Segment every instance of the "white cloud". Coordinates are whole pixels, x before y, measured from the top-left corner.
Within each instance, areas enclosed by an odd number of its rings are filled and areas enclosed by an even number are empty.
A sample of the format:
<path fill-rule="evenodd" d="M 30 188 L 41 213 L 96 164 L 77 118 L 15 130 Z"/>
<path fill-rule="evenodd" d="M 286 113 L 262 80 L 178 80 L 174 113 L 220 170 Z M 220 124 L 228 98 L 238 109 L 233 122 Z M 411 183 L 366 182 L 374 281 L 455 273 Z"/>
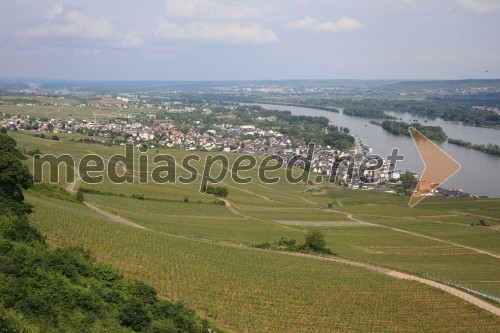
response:
<path fill-rule="evenodd" d="M 227 42 L 235 44 L 260 44 L 277 42 L 278 38 L 273 31 L 262 26 L 259 21 L 271 20 L 271 8 L 265 5 L 259 7 L 246 4 L 225 4 L 215 0 L 167 0 L 165 7 L 165 17 L 161 18 L 157 26 L 157 35 L 166 40 L 189 40 L 209 42 Z"/>
<path fill-rule="evenodd" d="M 78 55 L 79 56 L 96 56 L 100 55 L 102 51 L 99 49 L 86 49 L 78 48 L 73 50 L 74 54 Z"/>
<path fill-rule="evenodd" d="M 306 18 L 290 23 L 289 27 L 293 29 L 302 30 L 322 32 L 348 32 L 357 30 L 363 27 L 364 25 L 353 19 L 345 17 L 340 19 L 336 22 L 328 21 L 324 22 L 314 19 L 310 17 L 306 17 Z"/>
<path fill-rule="evenodd" d="M 25 29 L 17 34 L 24 37 L 42 37 L 55 35 L 60 36 L 74 37 L 113 43 L 114 46 L 125 47 L 136 47 L 142 44 L 141 38 L 136 33 L 127 33 L 117 30 L 113 24 L 103 17 L 97 18 L 91 18 L 77 11 L 73 10 L 66 11 L 62 6 L 57 5 L 46 15 L 47 21 L 41 25 Z"/>
<path fill-rule="evenodd" d="M 52 20 L 61 15 L 64 11 L 63 5 L 64 4 L 61 3 L 57 4 L 47 13 L 45 17 L 49 20 Z"/>
<path fill-rule="evenodd" d="M 464 7 L 464 8 L 469 9 L 481 14 L 494 12 L 500 9 L 500 2 L 497 0 L 458 0 L 458 3 Z"/>
<path fill-rule="evenodd" d="M 211 42 L 228 42 L 238 44 L 243 43 L 260 44 L 277 42 L 278 38 L 274 32 L 257 24 L 223 23 L 216 23 L 204 21 L 195 21 L 181 25 L 174 22 L 162 20 L 159 24 L 157 33 L 161 38 L 169 40 L 195 40 Z"/>
<path fill-rule="evenodd" d="M 267 5 L 256 7 L 257 6 L 234 5 L 226 5 L 214 0 L 168 0 L 165 7 L 166 11 L 166 16 L 178 19 L 180 18 L 189 19 L 212 20 L 217 20 L 221 19 L 226 20 L 241 21 L 261 19 L 267 16 L 267 14 L 271 12 L 271 8 Z"/>

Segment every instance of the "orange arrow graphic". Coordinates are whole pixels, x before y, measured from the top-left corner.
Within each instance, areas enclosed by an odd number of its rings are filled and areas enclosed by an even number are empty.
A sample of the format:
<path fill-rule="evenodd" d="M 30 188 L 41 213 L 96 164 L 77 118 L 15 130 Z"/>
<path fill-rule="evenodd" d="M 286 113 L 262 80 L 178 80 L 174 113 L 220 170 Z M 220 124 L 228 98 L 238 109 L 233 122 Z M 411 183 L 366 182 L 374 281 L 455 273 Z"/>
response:
<path fill-rule="evenodd" d="M 425 166 L 424 171 L 417 185 L 409 202 L 409 206 L 413 207 L 444 182 L 454 174 L 461 169 L 461 165 L 414 128 L 410 126 L 409 130 L 423 161 Z"/>

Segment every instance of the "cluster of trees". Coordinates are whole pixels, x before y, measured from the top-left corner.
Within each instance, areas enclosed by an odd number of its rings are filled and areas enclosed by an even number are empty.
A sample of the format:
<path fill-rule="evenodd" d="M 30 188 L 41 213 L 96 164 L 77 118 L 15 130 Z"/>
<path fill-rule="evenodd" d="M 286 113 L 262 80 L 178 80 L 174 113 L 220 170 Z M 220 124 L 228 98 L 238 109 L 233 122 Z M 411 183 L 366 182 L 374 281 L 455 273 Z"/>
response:
<path fill-rule="evenodd" d="M 491 155 L 500 156 L 500 146 L 496 144 L 491 143 L 487 145 L 483 144 L 474 144 L 467 141 L 456 139 L 449 138 L 448 141 L 449 143 L 457 145 L 476 150 L 484 152 Z"/>
<path fill-rule="evenodd" d="M 46 135 L 42 133 L 43 134 L 34 134 L 34 136 L 39 138 L 46 139 L 50 139 L 55 141 L 59 141 L 61 139 L 56 135 L 54 135 L 50 136 L 50 138 L 46 136 Z"/>
<path fill-rule="evenodd" d="M 5 134 L 0 134 L 0 215 L 5 215 L 9 214 L 16 215 L 23 215 L 31 212 L 31 206 L 24 202 L 24 196 L 22 190 L 31 187 L 33 183 L 32 179 L 27 167 L 21 161 L 27 158 L 18 150 L 14 139 Z"/>
<path fill-rule="evenodd" d="M 456 121 L 460 121 L 467 125 L 481 127 L 500 127 L 500 115 L 494 113 L 486 110 L 473 109 L 473 106 L 478 105 L 492 106 L 496 107 L 500 106 L 497 94 L 482 94 L 478 95 L 443 97 L 428 97 L 424 100 L 401 100 L 395 99 L 373 98 L 356 99 L 329 97 L 317 98 L 298 97 L 280 101 L 281 104 L 300 104 L 301 106 L 314 107 L 325 105 L 345 108 L 344 113 L 348 114 L 353 110 L 357 110 L 359 116 L 363 116 L 365 110 L 369 110 L 374 115 L 378 114 L 381 115 L 387 110 L 399 112 L 406 112 L 431 118 L 441 118 L 445 120 Z M 272 102 L 272 99 L 247 98 L 247 102 Z M 377 118 L 371 115 L 368 117 Z"/>
<path fill-rule="evenodd" d="M 447 136 L 443 130 L 440 126 L 426 126 L 416 123 L 409 124 L 405 122 L 391 121 L 387 120 L 380 123 L 383 129 L 397 135 L 403 135 L 410 136 L 409 127 L 413 127 L 416 129 L 428 138 L 432 140 L 441 141 L 446 141 Z"/>
<path fill-rule="evenodd" d="M 268 242 L 256 245 L 254 247 L 266 249 L 272 249 L 289 251 L 293 252 L 314 253 L 334 255 L 336 254 L 326 246 L 326 242 L 324 236 L 322 232 L 316 229 L 313 229 L 308 231 L 305 237 L 305 242 L 302 244 L 297 244 L 296 239 L 289 239 L 285 237 L 281 237 L 278 243 L 272 244 Z"/>
<path fill-rule="evenodd" d="M 354 137 L 348 134 L 349 132 L 348 128 L 344 128 L 342 131 L 336 130 L 329 130 L 333 126 L 329 126 L 328 132 L 323 137 L 322 143 L 325 145 L 328 145 L 340 150 L 348 149 L 352 147 L 355 141 Z"/>
<path fill-rule="evenodd" d="M 492 105 L 490 100 L 479 99 L 470 97 L 466 98 L 450 98 L 430 97 L 425 100 L 400 100 L 378 99 L 350 100 L 339 100 L 338 106 L 344 106 L 348 109 L 362 110 L 368 108 L 374 111 L 382 112 L 385 110 L 390 110 L 398 112 L 406 112 L 431 118 L 441 118 L 445 120 L 456 121 L 460 121 L 467 125 L 481 127 L 500 127 L 500 115 L 485 110 L 473 109 L 473 105 L 487 105 L 498 106 L 498 97 L 494 100 Z"/>
<path fill-rule="evenodd" d="M 410 171 L 406 171 L 405 173 L 401 175 L 400 179 L 400 183 L 395 187 L 396 193 L 401 194 L 407 195 L 411 195 L 413 193 L 414 187 L 416 183 L 416 179 L 415 175 L 411 172 Z"/>
<path fill-rule="evenodd" d="M 173 303 L 159 299 L 154 289 L 143 283 L 125 279 L 122 274 L 110 266 L 97 263 L 90 252 L 77 248 L 53 248 L 46 243 L 44 237 L 29 223 L 27 215 L 31 212 L 31 207 L 23 201 L 22 190 L 32 186 L 31 177 L 26 167 L 21 164 L 23 156 L 17 148 L 14 140 L 4 134 L 0 134 L 0 332 L 183 332 L 215 332 L 208 322 L 197 317 L 194 311 L 179 303 Z M 44 186 L 41 191 L 53 191 Z"/>
<path fill-rule="evenodd" d="M 364 106 L 360 107 L 349 107 L 344 109 L 343 112 L 345 114 L 351 116 L 363 117 L 367 118 L 386 119 L 396 119 L 396 118 L 392 116 L 387 114 L 382 110 L 375 109 L 375 111 L 372 107 L 368 106 Z"/>
<path fill-rule="evenodd" d="M 214 195 L 220 197 L 227 197 L 229 193 L 229 192 L 227 189 L 227 188 L 219 186 L 215 187 L 210 185 L 207 185 L 204 190 L 205 193 Z"/>

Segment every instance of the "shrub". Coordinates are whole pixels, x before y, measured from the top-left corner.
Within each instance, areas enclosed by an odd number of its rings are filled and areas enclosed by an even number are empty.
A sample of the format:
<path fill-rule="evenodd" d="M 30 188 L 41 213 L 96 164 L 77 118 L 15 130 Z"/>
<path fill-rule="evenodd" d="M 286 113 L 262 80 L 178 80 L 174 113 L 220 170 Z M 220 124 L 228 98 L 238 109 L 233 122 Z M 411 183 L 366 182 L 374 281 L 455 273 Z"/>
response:
<path fill-rule="evenodd" d="M 226 187 L 215 187 L 208 185 L 205 188 L 205 192 L 208 194 L 210 194 L 221 197 L 227 197 L 229 193 Z"/>
<path fill-rule="evenodd" d="M 79 188 L 76 194 L 76 201 L 81 202 L 85 201 L 84 200 L 84 198 L 83 191 L 80 189 Z"/>
<path fill-rule="evenodd" d="M 480 226 L 485 226 L 485 227 L 489 226 L 489 224 L 486 219 L 481 219 L 478 221 Z"/>
<path fill-rule="evenodd" d="M 327 248 L 326 247 L 326 241 L 324 240 L 324 236 L 322 232 L 318 230 L 310 230 L 306 235 L 305 239 L 305 243 L 301 248 L 301 250 L 308 252 L 317 252 L 329 254 L 333 254 L 331 250 Z"/>

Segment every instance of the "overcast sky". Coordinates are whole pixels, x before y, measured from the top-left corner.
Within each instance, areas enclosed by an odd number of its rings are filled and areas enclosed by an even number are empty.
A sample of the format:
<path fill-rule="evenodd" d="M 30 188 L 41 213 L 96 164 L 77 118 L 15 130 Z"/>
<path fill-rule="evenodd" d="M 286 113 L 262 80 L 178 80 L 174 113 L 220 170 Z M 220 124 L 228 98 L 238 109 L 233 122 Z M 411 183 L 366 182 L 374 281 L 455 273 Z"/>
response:
<path fill-rule="evenodd" d="M 1 3 L 2 13 L 0 23 L 0 76 L 12 76 L 96 80 L 232 80 L 275 79 L 437 79 L 500 78 L 500 0 L 267 0 L 238 1 L 216 0 L 158 0 L 144 1 L 118 0 L 62 1 L 17 0 Z"/>

